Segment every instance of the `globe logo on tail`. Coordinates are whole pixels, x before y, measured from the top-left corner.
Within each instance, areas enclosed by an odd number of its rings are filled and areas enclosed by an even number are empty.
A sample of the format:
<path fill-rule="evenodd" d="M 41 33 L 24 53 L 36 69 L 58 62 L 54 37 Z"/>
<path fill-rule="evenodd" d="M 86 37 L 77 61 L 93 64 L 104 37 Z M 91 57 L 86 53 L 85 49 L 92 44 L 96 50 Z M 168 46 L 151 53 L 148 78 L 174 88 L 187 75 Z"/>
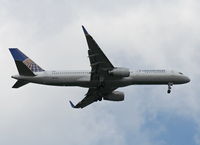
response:
<path fill-rule="evenodd" d="M 23 61 L 23 63 L 33 72 L 38 72 L 45 71 L 43 69 L 31 60 L 31 59 L 28 58 Z"/>

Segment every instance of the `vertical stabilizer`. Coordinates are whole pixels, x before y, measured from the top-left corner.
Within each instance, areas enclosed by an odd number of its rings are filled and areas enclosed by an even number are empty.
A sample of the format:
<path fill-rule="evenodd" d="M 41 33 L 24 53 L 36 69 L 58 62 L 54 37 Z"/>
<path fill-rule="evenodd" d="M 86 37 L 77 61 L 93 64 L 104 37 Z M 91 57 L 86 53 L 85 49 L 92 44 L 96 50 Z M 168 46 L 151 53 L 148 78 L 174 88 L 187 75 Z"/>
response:
<path fill-rule="evenodd" d="M 20 75 L 31 76 L 35 76 L 34 72 L 39 72 L 44 71 L 44 70 L 29 58 L 18 49 L 16 48 L 9 48 L 10 51 L 13 57 L 17 67 L 18 71 Z"/>

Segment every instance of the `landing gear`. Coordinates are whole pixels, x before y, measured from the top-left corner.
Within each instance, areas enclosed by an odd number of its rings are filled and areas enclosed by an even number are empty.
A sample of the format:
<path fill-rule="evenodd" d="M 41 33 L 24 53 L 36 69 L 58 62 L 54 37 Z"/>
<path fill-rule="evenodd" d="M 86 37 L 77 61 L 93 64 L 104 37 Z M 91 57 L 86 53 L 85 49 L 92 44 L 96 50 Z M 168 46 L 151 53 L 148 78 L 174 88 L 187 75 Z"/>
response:
<path fill-rule="evenodd" d="M 99 79 L 99 84 L 97 88 L 100 92 L 101 89 L 102 93 L 105 88 L 105 86 L 104 77 L 100 76 Z M 98 99 L 96 100 L 101 101 L 102 101 L 103 97 L 102 98 L 103 94 L 99 93 L 98 95 Z"/>
<path fill-rule="evenodd" d="M 98 86 L 99 89 L 103 89 L 105 86 L 103 83 Z"/>
<path fill-rule="evenodd" d="M 98 101 L 102 101 L 102 97 L 100 97 L 99 96 Z"/>
<path fill-rule="evenodd" d="M 168 83 L 168 88 L 167 92 L 168 94 L 171 93 L 171 88 L 173 85 L 173 83 Z"/>

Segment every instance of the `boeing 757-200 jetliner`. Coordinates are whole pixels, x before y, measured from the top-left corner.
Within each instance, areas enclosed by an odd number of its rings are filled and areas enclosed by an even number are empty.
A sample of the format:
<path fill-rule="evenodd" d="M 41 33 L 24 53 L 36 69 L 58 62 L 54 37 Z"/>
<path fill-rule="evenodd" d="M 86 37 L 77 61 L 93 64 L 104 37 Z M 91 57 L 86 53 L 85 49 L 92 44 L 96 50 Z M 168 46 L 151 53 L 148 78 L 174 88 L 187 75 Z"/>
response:
<path fill-rule="evenodd" d="M 83 108 L 92 103 L 99 100 L 100 101 L 103 99 L 113 101 L 124 101 L 124 93 L 119 91 L 115 91 L 117 88 L 132 85 L 168 85 L 168 93 L 170 93 L 172 85 L 188 83 L 190 79 L 182 73 L 170 70 L 139 70 L 131 71 L 127 68 L 119 67 L 114 67 L 113 65 L 106 56 L 92 37 L 86 30 L 83 26 L 82 26 L 87 42 L 89 48 L 88 53 L 89 58 L 91 67 L 91 71 L 47 71 L 43 69 L 34 62 L 24 54 L 20 50 L 16 48 L 11 48 L 9 49 L 13 57 L 17 67 L 19 74 L 11 77 L 18 80 L 17 81 L 12 88 L 18 88 L 29 83 L 34 83 L 47 85 L 58 86 L 77 86 L 89 88 L 88 92 L 86 93 L 85 98 L 76 105 L 75 105 L 70 101 L 71 106 L 74 108 Z"/>

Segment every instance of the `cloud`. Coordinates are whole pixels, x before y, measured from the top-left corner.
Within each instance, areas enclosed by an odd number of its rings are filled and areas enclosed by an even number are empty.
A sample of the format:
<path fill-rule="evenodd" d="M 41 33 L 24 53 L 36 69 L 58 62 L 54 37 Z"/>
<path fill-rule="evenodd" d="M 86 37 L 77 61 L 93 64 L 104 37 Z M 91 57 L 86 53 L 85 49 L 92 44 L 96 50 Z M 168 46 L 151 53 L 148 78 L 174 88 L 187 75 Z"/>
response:
<path fill-rule="evenodd" d="M 190 130 L 191 135 L 187 136 L 190 144 L 199 144 L 199 139 L 200 111 L 199 105 L 200 101 L 198 93 L 199 83 L 199 35 L 199 1 L 195 0 L 156 1 L 136 0 L 132 1 L 126 0 L 122 2 L 102 1 L 45 1 L 9 1 L 2 0 L 0 3 L 0 15 L 1 19 L 0 24 L 0 58 L 2 71 L 0 76 L 2 92 L 0 99 L 0 144 L 8 145 L 15 144 L 19 145 L 28 144 L 96 144 L 130 144 L 155 145 L 180 144 L 180 137 L 187 135 L 187 130 Z M 101 102 L 93 104 L 82 110 L 73 110 L 66 101 L 71 100 L 77 102 L 82 99 L 87 90 L 81 88 L 53 87 L 30 84 L 19 89 L 15 90 L 10 87 L 16 82 L 9 77 L 17 72 L 14 63 L 9 53 L 7 48 L 12 47 L 18 47 L 37 63 L 45 69 L 89 69 L 89 62 L 87 56 L 87 45 L 81 29 L 83 23 L 97 41 L 110 60 L 117 66 L 125 66 L 134 69 L 150 69 L 155 68 L 162 69 L 164 68 L 178 70 L 190 76 L 192 81 L 190 84 L 179 86 L 174 86 L 170 95 L 165 94 L 167 86 L 133 86 L 119 89 L 125 92 L 126 96 L 125 102 L 116 103 L 110 102 Z M 174 138 L 170 138 L 170 134 L 174 134 Z"/>

